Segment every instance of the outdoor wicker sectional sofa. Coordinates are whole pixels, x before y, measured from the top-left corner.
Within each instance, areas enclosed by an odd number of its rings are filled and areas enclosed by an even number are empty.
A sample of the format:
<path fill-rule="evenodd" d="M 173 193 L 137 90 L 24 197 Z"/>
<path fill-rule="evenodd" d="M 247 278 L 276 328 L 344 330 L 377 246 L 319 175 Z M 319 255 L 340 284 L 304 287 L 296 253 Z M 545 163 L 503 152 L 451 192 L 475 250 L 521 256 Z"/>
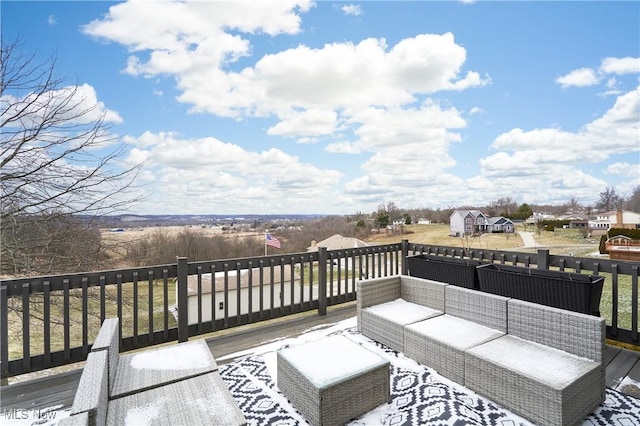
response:
<path fill-rule="evenodd" d="M 567 425 L 578 424 L 605 400 L 604 372 L 605 322 L 602 318 L 490 294 L 415 277 L 397 275 L 390 277 L 362 280 L 357 283 L 357 305 L 358 329 L 365 335 L 386 345 L 391 340 L 392 348 L 419 362 L 432 368 L 442 375 L 466 387 L 537 424 L 546 425 Z M 440 312 L 411 322 L 403 312 L 394 316 L 394 307 L 407 310 L 412 303 Z M 402 338 L 389 335 L 398 331 L 399 327 L 403 329 Z"/>

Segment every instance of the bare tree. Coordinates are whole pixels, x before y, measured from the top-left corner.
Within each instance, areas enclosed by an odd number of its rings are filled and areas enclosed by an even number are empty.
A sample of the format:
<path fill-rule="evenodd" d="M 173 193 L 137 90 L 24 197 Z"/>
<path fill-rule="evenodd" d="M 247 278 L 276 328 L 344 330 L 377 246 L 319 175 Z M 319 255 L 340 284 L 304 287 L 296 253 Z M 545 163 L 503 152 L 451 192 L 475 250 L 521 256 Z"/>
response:
<path fill-rule="evenodd" d="M 628 198 L 625 203 L 625 208 L 628 210 L 635 212 L 640 212 L 640 185 L 636 185 L 633 190 L 631 195 Z"/>
<path fill-rule="evenodd" d="M 596 204 L 596 208 L 597 208 L 603 211 L 610 211 L 616 209 L 621 208 L 624 201 L 624 198 L 617 194 L 613 187 L 607 187 L 604 191 L 600 192 L 600 200 Z"/>
<path fill-rule="evenodd" d="M 1 218 L 2 273 L 14 275 L 60 272 L 89 268 L 95 260 L 88 262 L 81 260 L 91 253 L 73 244 L 62 245 L 63 241 L 83 241 L 91 235 L 91 241 L 99 248 L 99 239 L 92 228 L 91 217 L 124 209 L 135 201 L 133 182 L 140 165 L 123 166 L 124 146 L 110 131 L 110 120 L 118 115 L 104 109 L 103 105 L 96 101 L 91 87 L 77 85 L 65 86 L 62 79 L 55 76 L 55 60 L 39 63 L 34 55 L 25 55 L 19 42 L 6 44 L 2 41 L 0 56 L 0 180 L 2 189 Z"/>

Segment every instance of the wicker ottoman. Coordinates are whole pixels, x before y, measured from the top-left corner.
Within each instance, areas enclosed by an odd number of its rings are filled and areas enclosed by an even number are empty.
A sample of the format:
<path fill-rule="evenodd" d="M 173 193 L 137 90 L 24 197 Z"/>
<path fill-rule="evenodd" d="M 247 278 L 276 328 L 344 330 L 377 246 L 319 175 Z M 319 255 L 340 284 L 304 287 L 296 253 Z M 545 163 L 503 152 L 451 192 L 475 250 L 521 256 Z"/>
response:
<path fill-rule="evenodd" d="M 376 407 L 389 401 L 390 393 L 390 382 L 389 361 L 342 336 L 334 336 L 278 351 L 277 356 L 277 374 L 278 387 L 311 425 L 341 425 L 366 413 Z"/>

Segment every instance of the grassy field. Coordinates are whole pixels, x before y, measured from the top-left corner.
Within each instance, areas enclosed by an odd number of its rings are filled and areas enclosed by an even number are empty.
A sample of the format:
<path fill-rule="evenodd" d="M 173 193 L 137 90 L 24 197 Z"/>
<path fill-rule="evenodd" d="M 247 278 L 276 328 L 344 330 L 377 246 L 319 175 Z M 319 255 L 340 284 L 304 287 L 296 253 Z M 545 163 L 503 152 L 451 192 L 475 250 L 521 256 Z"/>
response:
<path fill-rule="evenodd" d="M 31 296 L 30 315 L 30 349 L 32 354 L 44 353 L 44 333 L 43 298 L 41 294 Z M 62 292 L 52 292 L 50 319 L 49 324 L 51 336 L 51 352 L 64 350 L 64 319 Z M 19 299 L 10 300 L 9 319 L 9 359 L 21 358 L 23 349 L 22 314 L 18 305 Z M 71 348 L 82 344 L 83 335 L 82 324 L 82 299 L 81 290 L 71 290 L 70 295 L 70 336 Z M 88 343 L 94 341 L 100 327 L 100 289 L 96 287 L 89 289 L 87 302 Z M 134 332 L 134 283 L 124 283 L 122 287 L 122 318 L 123 336 L 132 336 Z M 137 288 L 138 312 L 138 335 L 149 333 L 149 311 L 150 291 L 148 282 L 139 282 Z M 151 289 L 153 309 L 153 330 L 158 331 L 164 328 L 164 286 L 162 280 L 156 280 Z M 117 287 L 112 285 L 106 288 L 106 318 L 118 316 Z M 168 281 L 168 304 L 170 308 L 176 303 L 174 282 Z M 168 317 L 169 329 L 178 325 L 174 317 L 170 312 Z M 11 309 L 11 302 L 16 304 L 15 309 Z"/>

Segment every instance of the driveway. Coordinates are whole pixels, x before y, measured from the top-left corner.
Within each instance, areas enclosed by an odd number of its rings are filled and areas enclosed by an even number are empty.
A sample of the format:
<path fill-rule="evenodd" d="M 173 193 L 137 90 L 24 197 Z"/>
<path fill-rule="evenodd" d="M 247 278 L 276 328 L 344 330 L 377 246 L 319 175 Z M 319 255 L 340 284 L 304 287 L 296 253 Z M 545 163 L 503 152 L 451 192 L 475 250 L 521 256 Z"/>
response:
<path fill-rule="evenodd" d="M 536 243 L 532 232 L 529 232 L 517 231 L 517 234 L 522 238 L 523 244 L 523 248 L 532 248 L 536 247 Z"/>

